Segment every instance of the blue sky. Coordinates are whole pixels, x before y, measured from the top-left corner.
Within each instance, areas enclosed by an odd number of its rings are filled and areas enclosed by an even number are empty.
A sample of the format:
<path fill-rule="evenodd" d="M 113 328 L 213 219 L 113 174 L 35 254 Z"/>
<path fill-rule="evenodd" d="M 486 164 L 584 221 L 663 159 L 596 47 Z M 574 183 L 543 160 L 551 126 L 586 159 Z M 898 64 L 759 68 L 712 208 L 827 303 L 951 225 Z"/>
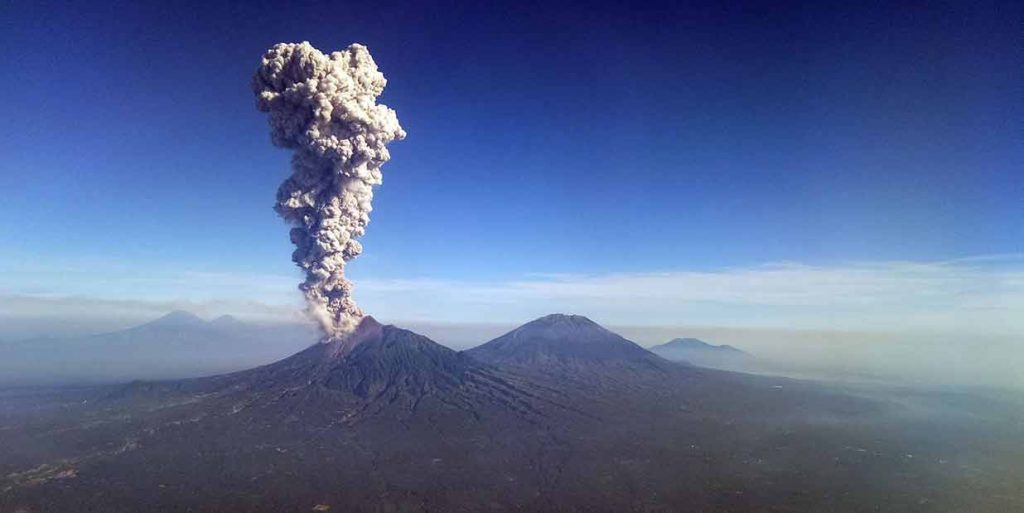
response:
<path fill-rule="evenodd" d="M 444 283 L 450 296 L 487 289 L 499 297 L 517 282 L 577 279 L 581 291 L 594 279 L 699 273 L 730 277 L 774 265 L 842 271 L 881 266 L 898 276 L 908 262 L 985 273 L 970 283 L 942 279 L 951 295 L 1004 290 L 982 301 L 1007 320 L 1023 295 L 1017 271 L 1024 238 L 1024 74 L 1020 3 L 894 3 L 868 6 L 779 3 L 450 3 L 186 4 L 9 2 L 0 8 L 0 48 L 4 56 L 0 134 L 0 295 L 190 302 L 228 300 L 290 305 L 297 302 L 287 229 L 271 210 L 277 184 L 288 174 L 288 154 L 270 145 L 265 117 L 255 110 L 249 82 L 262 51 L 275 42 L 308 40 L 325 52 L 356 42 L 367 44 L 390 83 L 381 100 L 396 110 L 409 138 L 393 145 L 361 257 L 350 268 L 358 299 L 388 316 L 482 321 L 506 311 L 532 315 L 522 304 L 431 301 L 429 284 Z M 651 318 L 732 325 L 766 324 L 800 327 L 819 310 L 778 317 L 779 305 L 682 295 L 702 308 L 660 311 Z M 555 294 L 561 301 L 530 303 L 565 309 L 596 308 L 576 295 Z M 822 289 L 814 273 L 784 279 Z M 640 317 L 644 312 L 607 308 L 609 318 Z M 960 260 L 1000 254 L 998 267 Z M 405 283 L 404 296 L 387 299 L 387 284 Z M 875 322 L 873 315 L 852 316 L 848 324 Z M 849 296 L 863 287 L 834 291 Z"/>

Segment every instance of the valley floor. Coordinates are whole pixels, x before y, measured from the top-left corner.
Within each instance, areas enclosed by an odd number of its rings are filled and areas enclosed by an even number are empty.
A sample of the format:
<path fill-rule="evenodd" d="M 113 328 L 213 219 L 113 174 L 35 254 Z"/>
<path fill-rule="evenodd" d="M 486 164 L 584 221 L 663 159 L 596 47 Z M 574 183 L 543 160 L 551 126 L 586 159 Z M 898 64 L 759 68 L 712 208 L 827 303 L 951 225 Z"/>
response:
<path fill-rule="evenodd" d="M 351 394 L 321 386 L 267 389 L 254 401 L 254 392 L 237 383 L 215 390 L 180 385 L 7 390 L 0 397 L 0 512 L 86 511 L 382 511 L 1024 511 L 1024 410 L 1008 399 L 980 394 L 840 386 L 683 367 L 656 379 L 621 373 L 567 376 L 496 374 L 509 397 L 449 402 L 445 393 L 429 389 L 416 399 L 402 394 L 353 400 Z"/>

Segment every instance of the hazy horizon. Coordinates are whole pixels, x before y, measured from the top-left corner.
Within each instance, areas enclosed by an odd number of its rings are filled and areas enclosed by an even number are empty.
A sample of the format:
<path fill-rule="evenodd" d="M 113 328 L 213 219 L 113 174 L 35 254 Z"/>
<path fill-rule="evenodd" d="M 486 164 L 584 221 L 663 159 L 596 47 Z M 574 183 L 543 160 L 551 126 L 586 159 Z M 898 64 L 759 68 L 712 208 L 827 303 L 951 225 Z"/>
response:
<path fill-rule="evenodd" d="M 356 297 L 369 313 L 385 321 L 418 331 L 458 350 L 485 342 L 524 322 L 552 312 L 584 314 L 646 347 L 677 337 L 693 336 L 746 349 L 794 374 L 863 376 L 898 382 L 1023 387 L 1024 377 L 1017 371 L 1024 362 L 1024 317 L 1016 314 L 1024 309 L 1024 255 L 1006 254 L 930 262 L 887 262 L 813 266 L 790 262 L 742 268 L 592 275 L 529 274 L 512 281 L 496 282 L 361 277 L 356 273 Z M 307 323 L 293 275 L 262 275 L 191 269 L 169 265 L 154 273 L 135 264 L 64 262 L 59 265 L 25 259 L 0 269 L 0 278 L 7 288 L 0 295 L 0 342 L 43 337 L 68 337 L 118 330 L 152 320 L 172 310 L 183 309 L 207 318 L 228 314 L 255 323 Z"/>
<path fill-rule="evenodd" d="M 928 386 L 943 385 L 1024 388 L 1024 379 L 1019 372 L 1019 360 L 1013 357 L 1018 349 L 1018 339 L 1014 337 L 979 336 L 968 333 L 851 331 L 760 327 L 732 327 L 689 324 L 669 325 L 633 325 L 606 323 L 599 317 L 588 316 L 586 312 L 565 310 L 545 313 L 572 313 L 592 317 L 609 329 L 647 348 L 678 338 L 693 337 L 715 345 L 731 345 L 752 354 L 760 365 L 753 371 L 816 379 L 873 382 Z M 6 322 L 0 333 L 0 343 L 44 338 L 71 339 L 120 331 L 156 320 L 170 311 L 137 311 L 123 316 L 100 319 L 93 317 L 75 322 L 53 317 Z M 381 321 L 420 333 L 455 350 L 470 349 L 503 334 L 536 317 L 504 322 L 440 322 L 427 320 L 399 319 L 377 316 Z M 278 357 L 284 357 L 292 351 L 316 342 L 313 325 L 296 309 L 293 319 L 247 317 L 230 311 L 206 312 L 200 310 L 200 317 L 208 321 L 227 314 L 254 326 L 301 326 L 311 333 L 300 341 L 281 341 Z M 196 359 L 197 365 L 204 358 L 229 356 L 210 343 Z M 195 313 L 188 305 L 175 305 L 185 311 Z"/>

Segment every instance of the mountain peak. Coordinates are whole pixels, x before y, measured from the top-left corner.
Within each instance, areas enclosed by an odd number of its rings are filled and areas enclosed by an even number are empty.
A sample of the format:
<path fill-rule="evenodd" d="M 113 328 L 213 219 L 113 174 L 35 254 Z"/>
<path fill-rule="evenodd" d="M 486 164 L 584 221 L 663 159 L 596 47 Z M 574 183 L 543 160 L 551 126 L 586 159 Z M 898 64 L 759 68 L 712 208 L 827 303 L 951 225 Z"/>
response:
<path fill-rule="evenodd" d="M 740 370 L 749 367 L 753 359 L 750 354 L 729 345 L 714 345 L 695 338 L 677 338 L 665 343 L 650 348 L 651 352 L 671 361 L 685 362 L 704 367 Z"/>
<path fill-rule="evenodd" d="M 672 350 L 676 349 L 683 350 L 700 350 L 713 351 L 741 353 L 746 354 L 745 352 L 730 345 L 717 345 L 711 344 L 696 338 L 675 338 L 664 344 L 652 348 L 652 350 Z"/>
<path fill-rule="evenodd" d="M 551 367 L 569 367 L 578 369 L 595 366 L 641 363 L 646 366 L 659 366 L 662 360 L 636 344 L 606 329 L 588 318 L 579 315 L 551 314 L 531 321 L 497 338 L 466 352 L 469 356 L 489 364 L 536 368 Z"/>
<path fill-rule="evenodd" d="M 244 325 L 244 323 L 235 317 L 231 315 L 222 315 L 210 321 L 209 320 L 209 324 L 214 326 L 221 327 L 234 327 Z"/>
<path fill-rule="evenodd" d="M 714 348 L 715 346 L 696 338 L 675 338 L 661 345 L 664 347 L 679 347 L 702 348 Z"/>
<path fill-rule="evenodd" d="M 595 322 L 584 316 L 567 314 L 550 314 L 526 323 L 509 333 L 515 337 L 563 338 L 574 335 L 578 337 L 583 333 L 612 333 Z"/>
<path fill-rule="evenodd" d="M 364 343 L 382 339 L 384 335 L 384 326 L 371 316 L 367 315 L 362 318 L 354 331 L 338 339 L 332 340 L 324 340 L 323 343 L 331 347 L 331 354 L 335 356 L 341 356 L 349 353 L 358 346 Z M 400 329 L 389 325 L 388 328 Z"/>
<path fill-rule="evenodd" d="M 527 325 L 532 324 L 556 324 L 567 323 L 577 325 L 588 325 L 599 326 L 598 324 L 585 316 L 574 314 L 555 313 L 543 316 L 527 323 Z"/>
<path fill-rule="evenodd" d="M 454 404 L 477 403 L 507 396 L 512 391 L 490 368 L 462 354 L 443 346 L 424 336 L 392 325 L 383 325 L 370 316 L 365 316 L 354 331 L 343 338 L 321 341 L 290 357 L 268 365 L 232 374 L 201 379 L 197 385 L 208 389 L 259 390 L 261 396 L 266 389 L 286 390 L 292 395 L 306 397 L 309 393 L 321 400 L 324 393 L 332 394 L 337 401 L 375 402 L 380 406 L 372 411 L 393 407 L 411 411 L 425 397 L 445 397 Z"/>
<path fill-rule="evenodd" d="M 197 326 L 206 324 L 206 322 L 196 315 L 190 312 L 182 310 L 174 310 L 157 319 L 146 324 L 143 326 L 168 327 L 178 327 Z"/>

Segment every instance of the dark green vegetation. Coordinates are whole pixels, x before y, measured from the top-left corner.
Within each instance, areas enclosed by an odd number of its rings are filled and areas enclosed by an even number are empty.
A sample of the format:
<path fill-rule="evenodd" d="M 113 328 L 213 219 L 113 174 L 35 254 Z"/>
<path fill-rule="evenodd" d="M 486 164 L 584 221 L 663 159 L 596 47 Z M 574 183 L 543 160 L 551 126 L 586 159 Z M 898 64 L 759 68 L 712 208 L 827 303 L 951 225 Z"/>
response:
<path fill-rule="evenodd" d="M 0 512 L 239 511 L 550 511 L 1024 511 L 1024 419 L 1020 403 L 995 395 L 854 388 L 713 370 L 665 361 L 580 316 L 549 316 L 524 326 L 477 349 L 459 354 L 412 332 L 366 320 L 352 340 L 316 345 L 275 364 L 219 377 L 86 388 L 8 390 L 0 398 Z"/>

